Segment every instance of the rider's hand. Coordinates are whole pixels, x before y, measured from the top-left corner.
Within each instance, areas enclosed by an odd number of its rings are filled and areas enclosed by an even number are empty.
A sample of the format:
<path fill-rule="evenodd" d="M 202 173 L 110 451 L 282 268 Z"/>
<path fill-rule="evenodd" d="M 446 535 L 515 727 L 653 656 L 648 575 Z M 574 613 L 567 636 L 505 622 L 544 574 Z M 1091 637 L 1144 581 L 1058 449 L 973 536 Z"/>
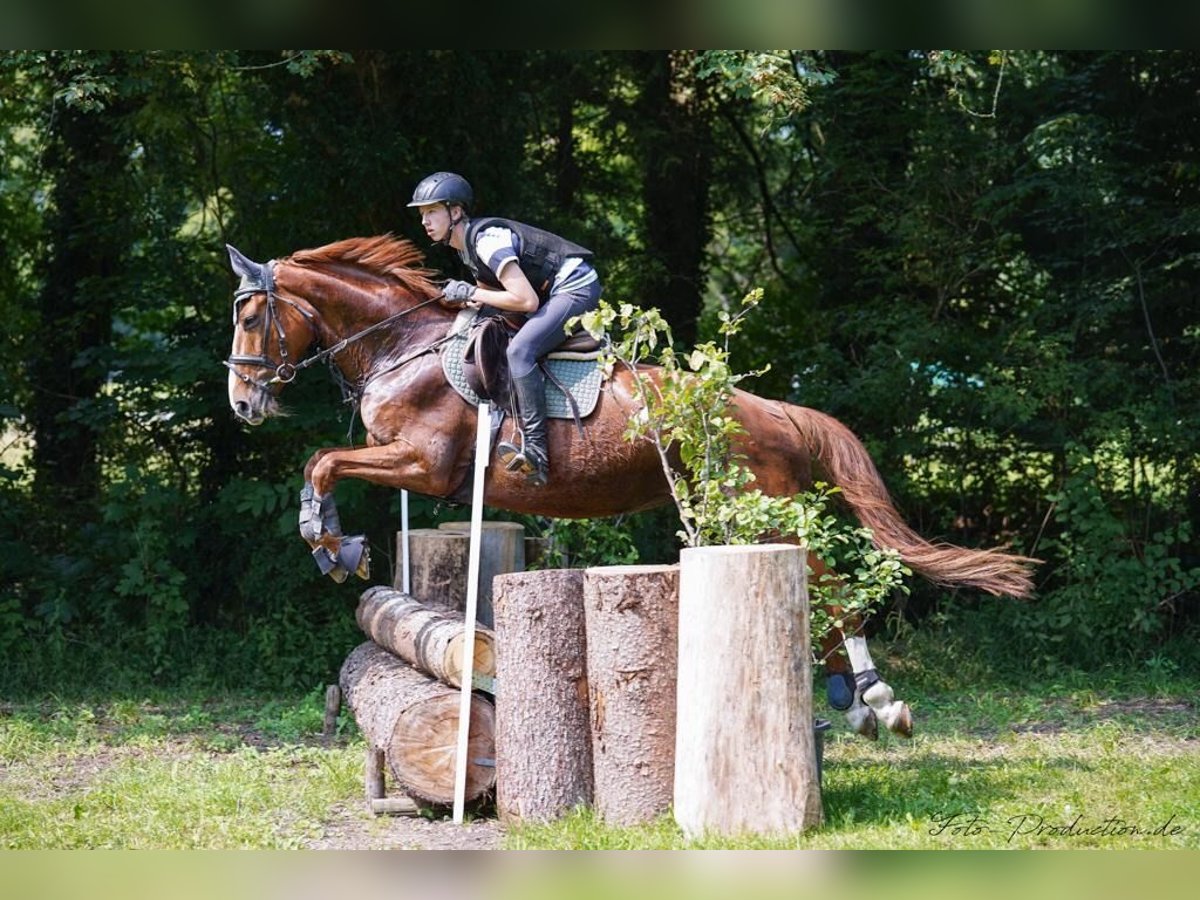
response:
<path fill-rule="evenodd" d="M 446 301 L 458 305 L 465 306 L 471 299 L 476 289 L 476 285 L 464 281 L 456 280 L 450 280 L 443 286 L 443 296 Z"/>

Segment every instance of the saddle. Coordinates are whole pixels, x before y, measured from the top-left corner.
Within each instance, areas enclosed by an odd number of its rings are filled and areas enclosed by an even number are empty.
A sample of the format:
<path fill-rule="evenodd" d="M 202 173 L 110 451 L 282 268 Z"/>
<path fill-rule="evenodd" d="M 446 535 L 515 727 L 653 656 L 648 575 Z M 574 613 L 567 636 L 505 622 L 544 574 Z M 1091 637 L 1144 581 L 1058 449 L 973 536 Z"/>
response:
<path fill-rule="evenodd" d="M 518 327 L 502 314 L 483 317 L 472 330 L 463 351 L 462 368 L 467 384 L 480 398 L 488 400 L 506 415 L 515 415 L 513 392 L 507 359 L 507 347 Z M 580 412 L 570 390 L 559 381 L 552 366 L 546 364 L 552 359 L 595 360 L 601 349 L 601 342 L 581 329 L 568 337 L 545 357 L 538 361 L 539 368 L 545 373 L 548 382 L 558 389 L 566 399 L 577 427 L 582 428 Z"/>

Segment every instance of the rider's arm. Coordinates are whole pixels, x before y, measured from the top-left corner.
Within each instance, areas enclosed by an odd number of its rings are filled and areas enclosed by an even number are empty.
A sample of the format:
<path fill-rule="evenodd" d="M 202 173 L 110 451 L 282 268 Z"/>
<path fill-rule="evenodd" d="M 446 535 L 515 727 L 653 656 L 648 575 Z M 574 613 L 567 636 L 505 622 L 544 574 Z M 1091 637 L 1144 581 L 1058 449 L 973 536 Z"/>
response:
<path fill-rule="evenodd" d="M 515 259 L 509 259 L 496 275 L 505 289 L 499 290 L 478 286 L 472 297 L 472 302 L 484 304 L 506 311 L 530 314 L 538 309 L 539 301 L 536 293 Z"/>

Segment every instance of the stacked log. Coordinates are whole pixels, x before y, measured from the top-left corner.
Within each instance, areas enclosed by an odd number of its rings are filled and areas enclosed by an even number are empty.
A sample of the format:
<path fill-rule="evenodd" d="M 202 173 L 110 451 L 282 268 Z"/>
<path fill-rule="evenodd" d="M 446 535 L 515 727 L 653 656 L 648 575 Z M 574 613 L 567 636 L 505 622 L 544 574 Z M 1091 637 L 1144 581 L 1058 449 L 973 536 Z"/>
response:
<path fill-rule="evenodd" d="M 409 665 L 370 640 L 357 647 L 344 661 L 339 678 L 340 687 L 371 750 L 381 751 L 394 780 L 407 795 L 433 803 L 453 804 L 460 704 L 460 691 L 448 686 Z M 468 759 L 465 798 L 470 802 L 495 786 L 494 707 L 477 693 L 472 697 L 468 738 Z"/>
<path fill-rule="evenodd" d="M 497 810 L 502 821 L 551 821 L 578 806 L 592 803 L 593 794 L 582 570 L 545 570 L 501 575 L 493 582 L 496 642 L 496 739 Z"/>
<path fill-rule="evenodd" d="M 364 633 L 376 643 L 418 669 L 451 686 L 460 687 L 463 682 L 465 624 L 462 619 L 446 610 L 431 608 L 407 594 L 385 586 L 375 586 L 362 593 L 356 613 L 357 621 Z M 474 643 L 474 672 L 484 676 L 495 676 L 495 647 L 493 631 L 477 625 Z"/>
<path fill-rule="evenodd" d="M 447 522 L 434 529 L 415 529 L 409 531 L 410 567 L 410 593 L 429 606 L 460 612 L 465 609 L 470 541 L 469 522 Z M 525 567 L 525 541 L 523 525 L 510 522 L 486 522 L 482 524 L 480 547 L 480 570 L 477 620 L 490 628 L 493 624 L 492 601 L 492 579 L 499 574 L 522 571 Z M 398 570 L 394 587 L 402 587 L 402 573 Z"/>

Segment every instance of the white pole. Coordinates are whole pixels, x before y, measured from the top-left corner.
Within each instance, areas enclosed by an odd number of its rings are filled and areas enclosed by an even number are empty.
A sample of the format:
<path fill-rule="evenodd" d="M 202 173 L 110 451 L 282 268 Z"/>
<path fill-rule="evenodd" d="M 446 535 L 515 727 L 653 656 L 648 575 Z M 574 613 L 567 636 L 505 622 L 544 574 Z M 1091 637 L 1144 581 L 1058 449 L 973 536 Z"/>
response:
<path fill-rule="evenodd" d="M 405 594 L 410 594 L 409 517 L 409 509 L 408 505 L 409 495 L 407 489 L 401 489 L 401 533 L 402 575 L 402 589 Z"/>
<path fill-rule="evenodd" d="M 488 403 L 481 401 L 478 408 L 478 419 L 468 567 L 467 590 L 465 618 L 463 675 L 460 697 L 459 724 L 456 764 L 453 820 L 454 824 L 462 824 L 464 815 L 470 710 L 473 682 L 476 618 L 478 601 L 482 521 L 485 473 L 490 453 L 490 409 Z"/>

